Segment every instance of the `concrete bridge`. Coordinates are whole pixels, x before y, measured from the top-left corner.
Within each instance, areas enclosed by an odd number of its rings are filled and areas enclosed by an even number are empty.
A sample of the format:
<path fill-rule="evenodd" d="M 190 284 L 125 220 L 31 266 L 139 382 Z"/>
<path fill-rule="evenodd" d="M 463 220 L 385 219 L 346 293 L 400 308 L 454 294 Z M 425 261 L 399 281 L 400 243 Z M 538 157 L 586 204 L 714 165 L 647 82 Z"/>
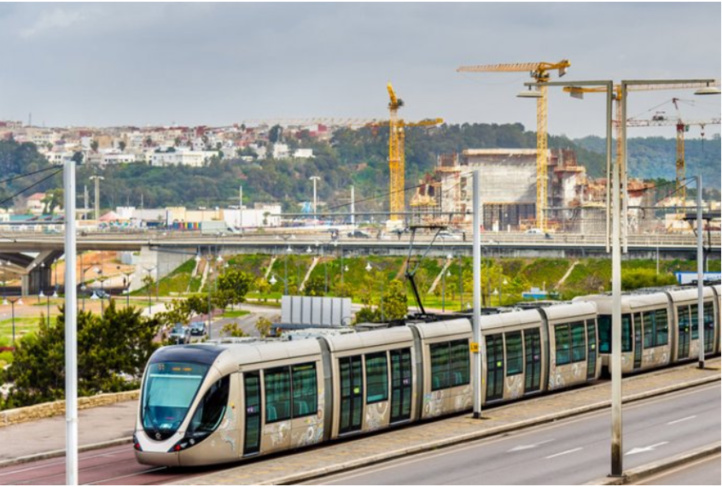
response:
<path fill-rule="evenodd" d="M 294 254 L 304 253 L 345 256 L 374 255 L 407 255 L 411 246 L 415 253 L 424 253 L 432 242 L 432 233 L 417 235 L 412 245 L 408 234 L 377 239 L 348 238 L 343 235 L 337 240 L 332 240 L 330 232 L 306 231 L 285 227 L 274 233 L 251 233 L 240 235 L 204 235 L 186 232 L 106 233 L 79 235 L 77 239 L 77 251 L 121 251 L 138 253 L 137 262 L 156 279 L 164 277 L 183 262 L 197 254 L 225 255 L 243 253 L 285 254 L 289 247 Z M 482 237 L 482 254 L 487 257 L 516 257 L 525 258 L 546 257 L 561 258 L 608 257 L 603 235 L 559 234 L 549 235 L 506 232 L 483 232 Z M 52 262 L 64 254 L 64 239 L 62 235 L 18 233 L 0 234 L 0 262 L 7 262 L 0 268 L 4 273 L 22 276 L 22 294 L 34 294 L 50 285 Z M 696 236 L 692 234 L 668 235 L 630 235 L 625 259 L 641 259 L 696 258 Z M 435 240 L 428 251 L 429 256 L 472 255 L 471 235 L 458 234 L 450 238 Z M 712 252 L 720 254 L 720 233 L 705 235 L 705 257 Z M 130 289 L 141 287 L 142 273 L 136 272 Z"/>

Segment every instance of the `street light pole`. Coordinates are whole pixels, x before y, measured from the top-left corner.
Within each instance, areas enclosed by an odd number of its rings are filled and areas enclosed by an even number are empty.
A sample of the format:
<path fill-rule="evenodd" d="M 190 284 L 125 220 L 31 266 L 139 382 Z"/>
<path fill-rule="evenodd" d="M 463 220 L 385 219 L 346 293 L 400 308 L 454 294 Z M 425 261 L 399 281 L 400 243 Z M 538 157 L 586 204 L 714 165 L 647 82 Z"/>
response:
<path fill-rule="evenodd" d="M 94 204 L 95 220 L 98 221 L 99 219 L 100 206 L 99 193 L 99 181 L 104 180 L 104 176 L 94 175 L 89 177 L 89 179 L 94 180 L 95 198 Z"/>
<path fill-rule="evenodd" d="M 481 268 L 480 227 L 481 223 L 480 208 L 480 170 L 476 169 L 473 173 L 473 280 L 473 318 L 472 325 L 473 337 L 471 347 L 473 369 L 473 419 L 481 419 L 482 415 L 481 410 L 481 355 L 480 351 L 481 347 L 481 333 L 480 329 L 481 307 Z"/>
<path fill-rule="evenodd" d="M 317 181 L 321 179 L 321 178 L 317 176 L 313 176 L 309 178 L 309 179 L 313 181 L 313 201 L 314 223 L 314 228 L 317 224 Z"/>
<path fill-rule="evenodd" d="M 698 310 L 697 314 L 698 318 L 698 343 L 699 347 L 698 358 L 698 368 L 703 369 L 705 365 L 705 347 L 704 324 L 704 304 L 703 299 L 704 287 L 704 269 L 703 240 L 703 224 L 702 201 L 702 194 L 703 190 L 701 173 L 696 176 L 697 198 L 697 210 L 696 214 L 697 224 L 697 272 Z"/>

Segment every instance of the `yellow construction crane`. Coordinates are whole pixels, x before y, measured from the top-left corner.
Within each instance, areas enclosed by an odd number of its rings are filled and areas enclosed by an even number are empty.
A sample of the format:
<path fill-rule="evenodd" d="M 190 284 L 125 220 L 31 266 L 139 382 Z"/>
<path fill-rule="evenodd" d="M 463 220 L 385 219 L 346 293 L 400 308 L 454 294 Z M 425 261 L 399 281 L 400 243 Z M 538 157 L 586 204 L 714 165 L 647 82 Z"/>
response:
<path fill-rule="evenodd" d="M 546 218 L 544 210 L 547 204 L 547 151 L 548 147 L 547 126 L 547 87 L 542 85 L 537 91 L 530 91 L 528 96 L 537 98 L 537 143 L 536 226 L 543 231 L 546 229 Z M 559 78 L 563 76 L 570 65 L 569 60 L 562 60 L 556 63 L 542 62 L 462 66 L 458 68 L 456 72 L 510 72 L 529 71 L 532 78 L 538 83 L 544 83 L 549 81 L 550 71 L 557 70 Z"/>
<path fill-rule="evenodd" d="M 705 125 L 720 125 L 720 118 L 718 117 L 706 120 L 683 120 L 679 108 L 679 102 L 683 102 L 688 101 L 673 97 L 671 101 L 675 108 L 677 116 L 676 119 L 670 119 L 666 115 L 658 113 L 653 116 L 650 120 L 628 119 L 627 126 L 632 127 L 668 126 L 673 125 L 676 127 L 676 159 L 675 163 L 676 173 L 676 193 L 681 200 L 681 209 L 678 213 L 682 214 L 686 205 L 686 189 L 685 134 L 691 126 L 700 126 L 702 131 L 703 136 Z"/>
<path fill-rule="evenodd" d="M 683 123 L 676 103 L 679 99 L 673 98 L 678 115 L 678 119 L 675 123 L 665 118 L 659 120 L 641 120 L 627 119 L 627 127 L 677 125 L 676 170 L 676 191 L 682 197 L 683 205 L 686 198 L 686 187 L 684 183 L 685 176 L 684 139 L 685 126 L 694 125 L 719 124 L 719 118 L 706 122 L 697 122 Z M 702 89 L 712 87 L 719 87 L 719 80 L 712 83 L 700 82 L 661 84 L 640 84 L 627 86 L 627 91 L 677 90 L 682 89 Z M 626 223 L 627 202 L 626 188 L 627 183 L 626 170 L 624 166 L 624 148 L 621 143 L 616 143 L 616 149 L 617 165 L 620 169 L 620 176 L 623 184 L 622 197 L 624 207 L 622 215 Z M 616 104 L 616 117 L 613 123 L 616 129 L 616 140 L 621 141 L 621 122 L 622 92 L 620 83 L 613 86 L 613 98 Z M 606 87 L 583 87 L 569 86 L 562 89 L 573 97 L 581 99 L 585 93 L 606 93 Z M 625 222 L 623 229 L 626 238 L 627 227 Z M 611 174 L 606 174 L 609 179 Z"/>
<path fill-rule="evenodd" d="M 390 100 L 388 107 L 390 112 L 389 123 L 389 165 L 390 173 L 389 202 L 390 220 L 395 222 L 401 220 L 405 207 L 404 180 L 405 168 L 405 127 L 431 126 L 443 123 L 441 118 L 423 120 L 418 122 L 406 122 L 398 117 L 398 109 L 404 105 L 403 101 L 397 97 L 391 83 L 387 83 L 387 89 Z"/>

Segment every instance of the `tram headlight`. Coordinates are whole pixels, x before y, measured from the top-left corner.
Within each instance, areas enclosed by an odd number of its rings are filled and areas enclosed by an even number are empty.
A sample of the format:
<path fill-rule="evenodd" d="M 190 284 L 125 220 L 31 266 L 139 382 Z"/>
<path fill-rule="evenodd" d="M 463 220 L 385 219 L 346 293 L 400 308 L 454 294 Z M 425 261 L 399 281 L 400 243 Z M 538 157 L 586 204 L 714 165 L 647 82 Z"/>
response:
<path fill-rule="evenodd" d="M 141 446 L 135 434 L 134 434 L 132 438 L 133 446 L 136 451 L 143 451 Z"/>
<path fill-rule="evenodd" d="M 178 452 L 186 449 L 195 445 L 209 436 L 211 432 L 196 432 L 194 433 L 188 433 L 171 448 L 168 452 L 170 453 L 174 452 Z"/>

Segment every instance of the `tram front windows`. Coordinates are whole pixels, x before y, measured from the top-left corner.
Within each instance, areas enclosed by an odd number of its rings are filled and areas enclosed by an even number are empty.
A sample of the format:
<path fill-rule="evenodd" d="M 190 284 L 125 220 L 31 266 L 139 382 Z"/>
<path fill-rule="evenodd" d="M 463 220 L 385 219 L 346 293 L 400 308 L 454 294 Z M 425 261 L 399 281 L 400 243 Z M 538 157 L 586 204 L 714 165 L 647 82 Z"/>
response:
<path fill-rule="evenodd" d="M 191 404 L 209 367 L 201 364 L 177 362 L 161 362 L 151 364 L 148 370 L 143 393 L 141 418 L 144 430 L 153 439 L 159 441 L 167 439 L 177 431 L 186 415 Z"/>
<path fill-rule="evenodd" d="M 227 408 L 229 389 L 229 377 L 227 376 L 213 383 L 200 401 L 192 418 L 186 436 L 192 437 L 198 440 L 204 438 L 217 429 Z"/>

